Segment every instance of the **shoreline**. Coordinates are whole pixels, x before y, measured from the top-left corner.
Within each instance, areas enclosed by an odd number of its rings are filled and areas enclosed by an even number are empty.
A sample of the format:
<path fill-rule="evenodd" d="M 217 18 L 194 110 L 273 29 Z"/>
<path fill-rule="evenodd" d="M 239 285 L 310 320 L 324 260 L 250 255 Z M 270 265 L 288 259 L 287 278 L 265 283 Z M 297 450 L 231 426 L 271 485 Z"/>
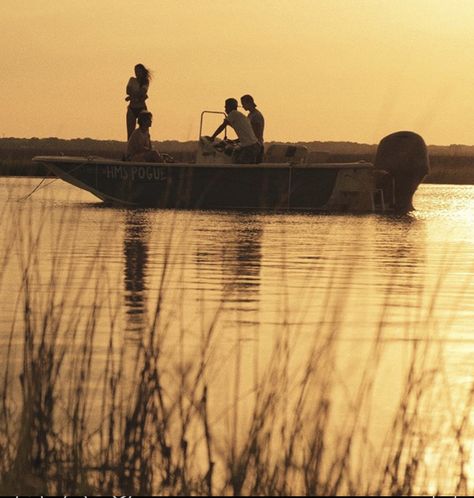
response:
<path fill-rule="evenodd" d="M 7 177 L 41 177 L 50 176 L 49 171 L 42 165 L 31 162 L 34 156 L 45 155 L 96 156 L 119 160 L 122 159 L 126 147 L 125 142 L 111 141 L 100 141 L 89 139 L 64 140 L 55 138 L 47 139 L 25 139 L 5 138 L 0 140 L 0 176 Z M 474 185 L 474 153 L 470 154 L 471 146 L 428 146 L 430 161 L 430 173 L 422 183 L 445 184 Z M 362 161 L 373 162 L 377 146 L 373 145 L 344 142 L 313 142 L 309 143 L 297 142 L 308 148 L 310 154 L 324 156 L 324 162 L 353 162 Z M 157 142 L 153 141 L 155 148 L 174 157 L 179 162 L 194 162 L 197 146 L 197 141 L 182 142 L 172 141 Z"/>

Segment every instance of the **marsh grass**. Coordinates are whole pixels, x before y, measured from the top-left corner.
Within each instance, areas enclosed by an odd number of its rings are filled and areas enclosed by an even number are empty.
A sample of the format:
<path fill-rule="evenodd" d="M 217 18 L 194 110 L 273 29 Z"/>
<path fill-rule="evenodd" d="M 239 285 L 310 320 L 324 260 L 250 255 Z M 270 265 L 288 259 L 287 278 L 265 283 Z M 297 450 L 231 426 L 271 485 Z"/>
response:
<path fill-rule="evenodd" d="M 304 345 L 304 355 L 297 353 L 302 337 L 300 330 L 290 322 L 288 301 L 282 302 L 273 348 L 250 388 L 241 384 L 244 352 L 238 344 L 232 355 L 234 378 L 228 378 L 230 402 L 215 404 L 214 363 L 221 315 L 235 292 L 230 283 L 209 319 L 190 324 L 185 318 L 186 297 L 170 287 L 170 274 L 184 272 L 182 262 L 173 255 L 174 244 L 186 242 L 170 231 L 160 269 L 158 290 L 150 306 L 152 310 L 135 348 L 125 346 L 120 308 L 110 296 L 116 291 L 99 258 L 93 258 L 83 275 L 71 263 L 65 272 L 61 261 L 68 250 L 72 253 L 77 240 L 61 228 L 53 236 L 59 250 L 51 253 L 45 278 L 42 240 L 46 237 L 43 225 L 32 227 L 27 211 L 19 218 L 4 210 L 2 217 L 13 220 L 11 243 L 2 261 L 1 278 L 15 253 L 22 277 L 17 298 L 17 309 L 3 358 L 0 398 L 0 490 L 2 494 L 58 494 L 271 495 L 294 495 L 465 493 L 469 491 L 469 440 L 474 384 L 467 389 L 461 403 L 438 419 L 426 415 L 445 387 L 436 326 L 431 315 L 442 280 L 433 291 L 423 317 L 418 317 L 416 327 L 432 331 L 426 341 L 413 341 L 406 368 L 400 368 L 402 390 L 382 442 L 376 448 L 370 437 L 371 421 L 378 404 L 374 394 L 384 350 L 385 327 L 391 295 L 388 291 L 378 317 L 376 333 L 351 390 L 339 376 L 336 367 L 347 295 L 335 290 L 338 279 L 352 280 L 350 269 L 341 274 L 335 265 L 311 342 Z M 77 212 L 63 211 L 57 227 L 77 222 Z M 195 354 L 189 357 L 186 353 L 188 335 L 199 338 Z M 335 399 L 335 391 L 347 391 L 345 401 Z M 97 241 L 96 254 L 104 250 L 105 239 Z M 308 303 L 301 300 L 302 316 Z M 288 285 L 283 271 L 281 285 Z"/>
<path fill-rule="evenodd" d="M 430 172 L 425 179 L 423 183 L 447 184 L 470 185 L 474 184 L 474 157 L 470 156 L 450 156 L 434 155 L 430 154 Z"/>

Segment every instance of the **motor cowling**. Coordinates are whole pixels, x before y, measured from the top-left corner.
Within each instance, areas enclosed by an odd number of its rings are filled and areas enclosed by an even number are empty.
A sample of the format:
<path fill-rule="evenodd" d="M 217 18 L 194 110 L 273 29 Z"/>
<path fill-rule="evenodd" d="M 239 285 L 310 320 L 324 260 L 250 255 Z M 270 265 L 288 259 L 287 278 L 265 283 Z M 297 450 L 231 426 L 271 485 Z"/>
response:
<path fill-rule="evenodd" d="M 384 137 L 380 142 L 377 149 L 374 165 L 377 170 L 385 171 L 389 175 L 380 175 L 381 187 L 384 192 L 385 200 L 389 199 L 390 207 L 397 212 L 404 213 L 413 209 L 413 196 L 417 188 L 429 171 L 429 159 L 426 145 L 422 137 L 414 132 L 406 131 L 399 131 Z M 390 182 L 392 189 L 391 195 L 387 194 Z"/>

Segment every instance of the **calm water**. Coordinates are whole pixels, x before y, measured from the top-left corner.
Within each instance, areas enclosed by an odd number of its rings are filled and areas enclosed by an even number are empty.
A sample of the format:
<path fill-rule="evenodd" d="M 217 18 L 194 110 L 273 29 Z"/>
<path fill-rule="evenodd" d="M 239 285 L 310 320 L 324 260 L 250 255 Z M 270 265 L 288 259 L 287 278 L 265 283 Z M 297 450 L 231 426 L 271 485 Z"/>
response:
<path fill-rule="evenodd" d="M 0 195 L 2 272 L 0 276 L 0 343 L 4 356 L 11 341 L 10 360 L 19 363 L 22 351 L 22 280 L 25 268 L 33 268 L 29 282 L 34 312 L 42 313 L 52 301 L 61 309 L 65 328 L 68 317 L 85 315 L 93 302 L 100 305 L 94 351 L 97 365 L 105 358 L 112 324 L 114 340 L 129 353 L 140 343 L 152 322 L 159 302 L 159 328 L 164 331 L 163 350 L 169 360 L 192 361 L 200 355 L 203 337 L 210 328 L 214 331 L 209 355 L 208 376 L 214 413 L 227 413 L 232 399 L 248 400 L 279 340 L 285 339 L 292 358 L 288 360 L 289 372 L 297 372 L 314 341 L 333 334 L 336 342 L 330 362 L 339 387 L 335 402 L 343 414 L 350 410 L 376 341 L 378 356 L 371 397 L 371 436 L 375 442 L 382 442 L 403 390 L 406 372 L 417 348 L 431 347 L 427 367 L 443 374 L 424 408 L 426 419 L 440 427 L 465 408 L 474 368 L 474 186 L 423 185 L 415 196 L 416 213 L 402 217 L 373 215 L 353 216 L 227 212 L 185 212 L 104 208 L 92 195 L 57 181 L 24 199 L 40 181 L 36 179 L 0 178 Z M 424 461 L 433 461 L 432 473 L 438 475 L 444 435 L 429 442 Z M 474 478 L 474 461 L 470 460 L 469 479 Z"/>

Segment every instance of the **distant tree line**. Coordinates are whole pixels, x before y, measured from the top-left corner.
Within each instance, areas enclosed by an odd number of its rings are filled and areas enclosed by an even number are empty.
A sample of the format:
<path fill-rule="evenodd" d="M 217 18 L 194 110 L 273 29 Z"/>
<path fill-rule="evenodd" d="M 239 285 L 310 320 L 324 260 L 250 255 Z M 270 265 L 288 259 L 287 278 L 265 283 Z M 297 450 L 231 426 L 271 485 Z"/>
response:
<path fill-rule="evenodd" d="M 97 156 L 119 159 L 123 157 L 126 147 L 126 142 L 107 140 L 97 140 L 89 138 L 67 140 L 56 138 L 34 138 L 29 139 L 19 138 L 0 138 L 0 175 L 25 176 L 44 176 L 49 174 L 44 167 L 31 161 L 34 156 L 45 155 Z M 428 146 L 432 171 L 425 181 L 435 183 L 474 184 L 474 146 L 452 144 L 448 146 Z M 325 153 L 326 162 L 339 162 L 365 160 L 371 162 L 374 158 L 377 146 L 373 144 L 363 144 L 352 142 L 329 142 L 314 141 L 297 143 L 307 147 L 309 151 Z M 159 151 L 172 155 L 178 162 L 190 162 L 194 160 L 197 147 L 197 141 L 180 142 L 176 141 L 162 141 L 153 143 Z"/>

